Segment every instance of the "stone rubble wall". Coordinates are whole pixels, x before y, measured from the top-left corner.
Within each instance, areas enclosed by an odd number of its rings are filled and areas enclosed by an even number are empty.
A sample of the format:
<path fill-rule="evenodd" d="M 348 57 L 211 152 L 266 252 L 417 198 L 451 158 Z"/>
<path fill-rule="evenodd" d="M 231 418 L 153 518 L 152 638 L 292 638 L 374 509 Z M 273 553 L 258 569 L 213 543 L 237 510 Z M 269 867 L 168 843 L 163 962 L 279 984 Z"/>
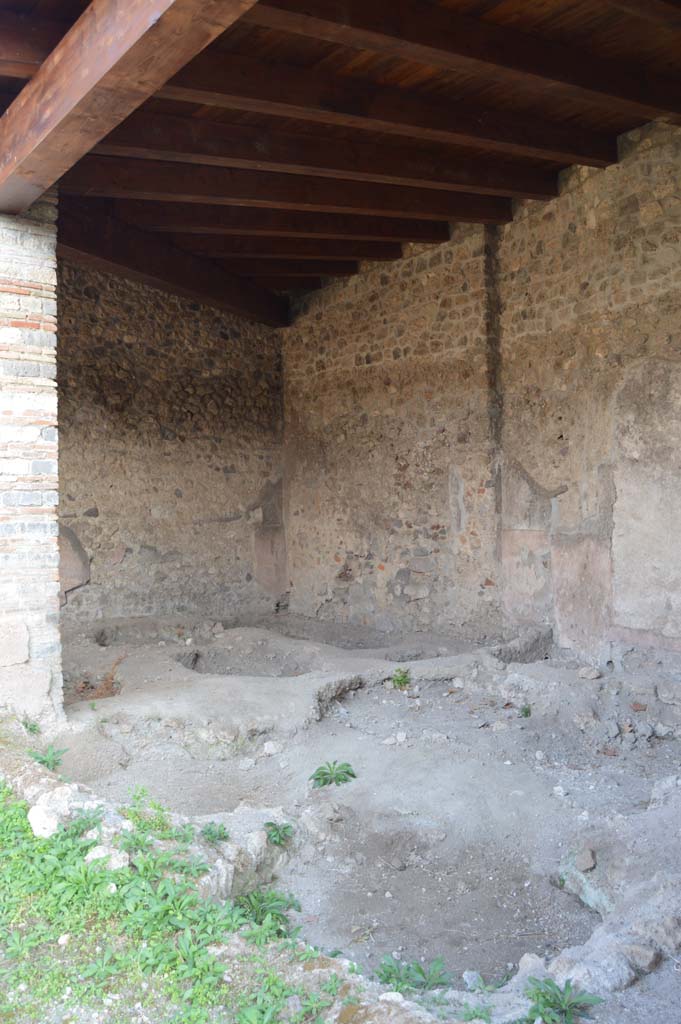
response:
<path fill-rule="evenodd" d="M 678 652 L 681 647 L 681 316 L 681 130 L 667 125 L 651 125 L 620 139 L 620 163 L 603 171 L 575 167 L 564 175 L 560 198 L 548 204 L 525 203 L 503 232 L 499 247 L 501 322 L 502 449 L 503 453 L 502 552 L 505 613 L 509 621 L 553 622 L 559 644 L 603 659 L 623 657 L 633 647 L 656 647 Z"/>
<path fill-rule="evenodd" d="M 87 583 L 68 592 L 62 618 L 67 627 L 106 617 L 176 614 L 228 618 L 269 610 L 286 587 L 284 542 L 281 514 L 281 386 L 279 344 L 273 331 L 143 285 L 60 261 L 58 366 L 61 432 L 59 513 L 64 548 L 63 567 L 85 560 Z"/>
<path fill-rule="evenodd" d="M 501 624 L 498 579 L 494 407 L 489 386 L 490 365 L 484 228 L 458 229 L 452 243 L 415 252 L 396 263 L 365 265 L 361 275 L 330 286 L 306 299 L 292 328 L 284 333 L 285 399 L 285 505 L 292 610 L 303 614 L 388 628 L 443 628 L 476 638 L 498 633 Z"/>
<path fill-rule="evenodd" d="M 0 216 L 0 704 L 32 718 L 55 719 L 61 714 L 61 652 L 59 634 L 59 607 L 57 513 L 57 445 L 56 332 L 56 204 L 54 196 L 47 196 L 22 218 Z"/>
<path fill-rule="evenodd" d="M 527 624 L 553 626 L 558 644 L 597 660 L 631 661 L 633 650 L 681 651 L 681 356 L 681 193 L 681 129 L 659 124 L 630 133 L 620 140 L 620 163 L 605 170 L 575 168 L 565 172 L 557 200 L 517 203 L 514 222 L 501 228 L 457 227 L 449 244 L 418 251 L 397 264 L 367 265 L 360 276 L 332 285 L 303 301 L 294 327 L 284 333 L 285 424 L 285 508 L 293 611 L 392 628 L 445 628 L 480 639 Z"/>

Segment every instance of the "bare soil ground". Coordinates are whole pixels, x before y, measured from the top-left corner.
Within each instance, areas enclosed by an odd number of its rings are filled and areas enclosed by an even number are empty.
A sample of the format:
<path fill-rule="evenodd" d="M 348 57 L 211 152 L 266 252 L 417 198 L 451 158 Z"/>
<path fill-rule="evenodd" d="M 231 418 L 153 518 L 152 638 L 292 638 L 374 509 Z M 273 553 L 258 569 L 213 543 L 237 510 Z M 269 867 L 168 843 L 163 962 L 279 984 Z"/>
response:
<path fill-rule="evenodd" d="M 109 800 L 124 802 L 138 785 L 179 814 L 219 816 L 242 805 L 278 807 L 295 829 L 289 857 L 275 886 L 299 897 L 302 937 L 325 950 L 337 949 L 372 973 L 384 955 L 427 962 L 441 956 L 454 977 L 470 969 L 493 981 L 513 972 L 525 952 L 552 959 L 564 948 L 584 944 L 598 923 L 606 901 L 631 884 L 632 862 L 648 857 L 673 869 L 668 836 L 638 839 L 635 855 L 626 843 L 649 806 L 654 787 L 679 772 L 681 695 L 670 680 L 646 674 L 581 678 L 576 664 L 560 658 L 507 666 L 490 652 L 443 637 L 422 634 L 398 638 L 282 616 L 254 627 L 138 622 L 112 624 L 67 642 L 66 673 L 70 696 L 69 727 L 54 742 L 68 748 L 61 771 L 71 780 L 85 782 Z M 681 977 L 670 959 L 658 970 L 596 1011 L 602 1024 L 681 1021 L 681 1013 L 668 1002 Z M 308 778 L 318 765 L 328 760 L 350 761 L 358 777 L 346 785 L 313 791 Z M 571 880 L 574 858 L 590 849 L 596 865 Z M 397 691 L 389 680 L 397 667 L 410 670 L 410 686 Z M 96 691 L 108 679 L 106 699 L 83 699 L 84 690 Z"/>

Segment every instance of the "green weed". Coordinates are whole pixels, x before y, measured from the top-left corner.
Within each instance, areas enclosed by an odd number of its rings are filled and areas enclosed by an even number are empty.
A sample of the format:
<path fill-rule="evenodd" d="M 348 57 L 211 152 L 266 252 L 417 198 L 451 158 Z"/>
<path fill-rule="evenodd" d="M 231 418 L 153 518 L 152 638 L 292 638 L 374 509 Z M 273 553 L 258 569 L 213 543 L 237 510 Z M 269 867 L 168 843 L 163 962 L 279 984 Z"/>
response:
<path fill-rule="evenodd" d="M 29 750 L 28 753 L 34 761 L 51 771 L 55 771 L 61 765 L 63 755 L 67 752 L 67 748 L 57 749 L 51 744 L 43 751 Z"/>
<path fill-rule="evenodd" d="M 227 829 L 222 823 L 210 822 L 203 826 L 200 832 L 201 837 L 207 842 L 214 844 L 221 842 L 228 841 L 230 837 Z"/>
<path fill-rule="evenodd" d="M 520 709 L 520 717 L 527 718 L 531 717 L 532 711 L 531 705 L 525 703 Z"/>
<path fill-rule="evenodd" d="M 281 847 L 286 845 L 292 837 L 294 830 L 292 825 L 288 823 L 278 824 L 269 820 L 264 826 L 267 836 L 267 841 L 272 845 Z"/>
<path fill-rule="evenodd" d="M 313 788 L 320 788 L 334 784 L 337 786 L 347 783 L 352 779 L 356 779 L 356 775 L 350 764 L 346 762 L 340 763 L 334 760 L 333 762 L 327 762 L 317 768 L 310 778 L 313 783 Z"/>
<path fill-rule="evenodd" d="M 427 967 L 417 961 L 409 962 L 398 961 L 394 957 L 387 955 L 383 959 L 376 973 L 380 982 L 391 987 L 394 991 L 403 992 L 416 990 L 427 991 L 441 987 L 446 987 L 452 983 L 452 978 L 445 969 L 442 958 L 437 958 Z"/>
<path fill-rule="evenodd" d="M 486 1005 L 472 1006 L 468 1003 L 464 1003 L 462 1010 L 458 1011 L 458 1019 L 462 1022 L 480 1021 L 484 1024 L 491 1024 L 491 1016 L 492 1008 Z"/>
<path fill-rule="evenodd" d="M 525 993 L 532 1003 L 526 1021 L 534 1023 L 538 1018 L 545 1024 L 577 1024 L 579 1020 L 590 1019 L 591 1008 L 602 1003 L 601 998 L 574 988 L 569 980 L 561 989 L 552 979 L 542 979 L 530 978 Z"/>
<path fill-rule="evenodd" d="M 257 925 L 265 926 L 269 925 L 273 926 L 277 935 L 286 936 L 290 934 L 291 930 L 287 912 L 291 910 L 300 911 L 300 903 L 291 895 L 285 895 L 272 890 L 257 890 L 236 898 L 235 905 L 244 911 L 247 917 Z"/>
<path fill-rule="evenodd" d="M 399 668 L 396 669 L 391 678 L 393 688 L 400 690 L 407 689 L 411 683 L 410 669 Z"/>
<path fill-rule="evenodd" d="M 26 733 L 30 735 L 38 735 L 41 733 L 41 729 L 40 724 L 36 722 L 25 717 L 22 721 L 22 725 Z"/>
<path fill-rule="evenodd" d="M 234 903 L 215 904 L 199 896 L 195 880 L 208 869 L 187 855 L 187 830 L 173 828 L 168 812 L 138 791 L 126 811 L 134 828 L 124 837 L 132 856 L 130 866 L 112 872 L 103 861 L 85 864 L 85 855 L 96 844 L 100 813 L 83 814 L 46 840 L 34 836 L 27 819 L 27 805 L 15 799 L 7 787 L 0 789 L 0 1020 L 43 1021 L 51 1017 L 54 1005 L 62 1010 L 100 1006 L 104 997 L 113 990 L 145 1008 L 150 1019 L 172 1019 L 157 1011 L 159 999 L 178 1024 L 209 1024 L 218 1008 L 232 1021 L 241 1009 L 241 1024 L 279 1020 L 291 991 L 275 978 L 247 997 L 243 1007 L 235 1005 L 236 995 L 224 980 L 225 966 L 210 951 L 237 930 L 253 936 L 256 947 L 293 932 L 286 911 L 300 908 L 295 898 L 275 893 L 251 894 Z M 153 832 L 165 836 L 163 849 L 154 844 Z M 67 941 L 56 956 L 57 940 L 65 934 Z M 316 1001 L 309 1001 L 309 1014 L 318 1013 Z"/>

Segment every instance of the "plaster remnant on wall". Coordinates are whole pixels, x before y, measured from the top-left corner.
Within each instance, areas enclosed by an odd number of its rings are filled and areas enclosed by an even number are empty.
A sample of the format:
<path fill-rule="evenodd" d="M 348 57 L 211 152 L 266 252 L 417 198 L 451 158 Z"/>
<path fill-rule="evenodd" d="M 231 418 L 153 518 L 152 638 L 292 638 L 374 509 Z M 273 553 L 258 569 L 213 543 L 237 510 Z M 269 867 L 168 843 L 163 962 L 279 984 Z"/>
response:
<path fill-rule="evenodd" d="M 88 583 L 90 579 L 90 563 L 88 555 L 79 540 L 74 530 L 62 523 L 59 528 L 59 568 L 60 590 L 60 604 L 65 604 L 69 593 Z M 87 510 L 83 515 L 88 515 Z"/>

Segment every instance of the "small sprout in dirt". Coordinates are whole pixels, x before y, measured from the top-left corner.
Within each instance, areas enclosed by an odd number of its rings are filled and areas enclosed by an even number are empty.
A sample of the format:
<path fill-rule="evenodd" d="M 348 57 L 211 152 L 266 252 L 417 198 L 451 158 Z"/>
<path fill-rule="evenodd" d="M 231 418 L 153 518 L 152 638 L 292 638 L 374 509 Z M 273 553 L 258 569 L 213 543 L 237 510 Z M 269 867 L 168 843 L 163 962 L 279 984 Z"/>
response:
<path fill-rule="evenodd" d="M 561 875 L 560 874 L 557 881 L 557 885 L 560 890 L 564 889 L 566 884 L 566 880 L 565 876 Z"/>
<path fill-rule="evenodd" d="M 292 825 L 288 823 L 278 824 L 272 821 L 267 821 L 264 826 L 267 836 L 267 841 L 272 845 L 281 847 L 287 845 L 293 835 L 294 830 Z"/>
<path fill-rule="evenodd" d="M 203 826 L 200 832 L 201 837 L 207 842 L 215 844 L 215 843 L 229 841 L 229 832 L 222 823 L 210 822 Z"/>
<path fill-rule="evenodd" d="M 394 991 L 403 992 L 414 990 L 428 991 L 433 989 L 450 985 L 452 981 L 451 977 L 445 969 L 443 960 L 439 957 L 426 967 L 417 961 L 403 963 L 388 955 L 384 957 L 377 971 L 378 980 L 382 983 L 391 987 Z"/>
<path fill-rule="evenodd" d="M 542 979 L 530 978 L 525 993 L 532 1003 L 526 1020 L 533 1022 L 539 1019 L 546 1024 L 578 1024 L 579 1020 L 590 1019 L 590 1009 L 602 1002 L 601 998 L 576 989 L 568 980 L 562 989 L 552 979 Z"/>
<path fill-rule="evenodd" d="M 352 779 L 356 779 L 356 774 L 350 764 L 346 762 L 340 763 L 334 760 L 333 762 L 327 762 L 317 768 L 310 778 L 313 783 L 313 788 L 320 788 L 334 784 L 337 786 L 347 783 Z"/>
<path fill-rule="evenodd" d="M 478 1006 L 472 1006 L 465 1002 L 462 1009 L 459 1013 L 459 1020 L 462 1022 L 470 1022 L 479 1021 L 485 1024 L 491 1024 L 491 1007 L 482 1005 Z"/>
<path fill-rule="evenodd" d="M 94 711 L 95 710 L 97 709 L 97 706 L 95 701 L 91 701 L 89 705 L 90 709 Z"/>
<path fill-rule="evenodd" d="M 36 722 L 25 717 L 22 721 L 22 725 L 27 734 L 32 735 L 38 735 L 41 733 L 41 729 L 40 725 Z"/>
<path fill-rule="evenodd" d="M 525 703 L 520 709 L 520 717 L 527 718 L 531 717 L 532 712 L 531 705 Z"/>
<path fill-rule="evenodd" d="M 391 680 L 394 688 L 400 690 L 407 689 L 411 683 L 411 678 L 409 669 L 399 668 L 394 672 Z"/>
<path fill-rule="evenodd" d="M 66 753 L 68 748 L 58 749 L 51 744 L 42 752 L 34 750 L 28 750 L 29 755 L 39 764 L 54 772 L 61 764 L 63 755 Z"/>

